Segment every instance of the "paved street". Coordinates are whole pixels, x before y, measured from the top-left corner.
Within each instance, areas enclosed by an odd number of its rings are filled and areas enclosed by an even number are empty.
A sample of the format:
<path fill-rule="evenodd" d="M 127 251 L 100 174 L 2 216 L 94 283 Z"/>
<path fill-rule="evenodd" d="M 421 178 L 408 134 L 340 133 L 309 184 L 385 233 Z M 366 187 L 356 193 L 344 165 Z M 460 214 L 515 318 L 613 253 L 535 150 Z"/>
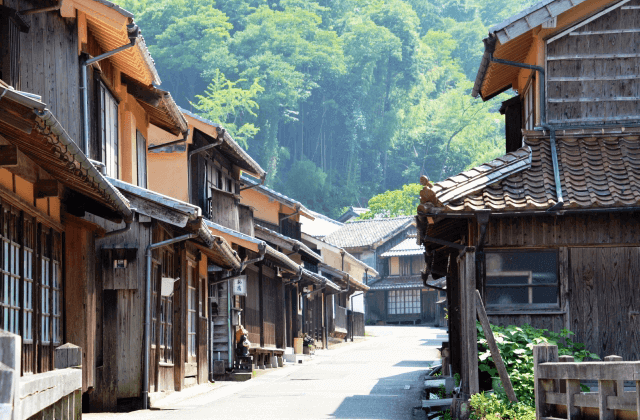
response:
<path fill-rule="evenodd" d="M 436 338 L 438 334 L 445 334 L 444 330 L 421 326 L 367 326 L 367 333 L 373 336 L 362 342 L 342 346 L 334 350 L 316 352 L 314 359 L 304 364 L 278 369 L 247 382 L 228 384 L 208 392 L 159 409 L 122 414 L 90 414 L 83 416 L 89 420 L 116 419 L 181 419 L 185 420 L 206 419 L 390 419 L 421 419 L 425 417 L 418 409 L 414 417 L 413 408 L 419 405 L 421 392 L 420 381 L 426 369 L 439 356 L 436 348 L 442 342 Z"/>

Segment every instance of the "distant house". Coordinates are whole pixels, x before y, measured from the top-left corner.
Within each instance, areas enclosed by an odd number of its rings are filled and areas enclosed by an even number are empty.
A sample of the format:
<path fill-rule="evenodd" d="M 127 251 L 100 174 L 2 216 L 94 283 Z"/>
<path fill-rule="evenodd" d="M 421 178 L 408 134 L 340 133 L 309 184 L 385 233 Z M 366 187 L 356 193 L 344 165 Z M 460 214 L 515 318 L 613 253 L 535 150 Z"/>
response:
<path fill-rule="evenodd" d="M 368 208 L 352 207 L 348 207 L 350 208 L 338 218 L 338 222 L 345 223 L 357 218 L 363 214 L 368 212 L 369 210 Z"/>
<path fill-rule="evenodd" d="M 340 229 L 325 237 L 324 241 L 343 249 L 369 266 L 374 267 L 381 277 L 389 276 L 389 259 L 381 256 L 386 252 L 406 239 L 407 233 L 415 233 L 415 219 L 411 217 L 396 217 L 398 218 L 377 219 L 354 221 L 347 223 Z M 354 298 L 352 304 L 364 312 L 364 298 Z M 347 300 L 338 303 L 347 307 Z M 374 279 L 368 278 L 367 281 L 370 285 Z"/>
<path fill-rule="evenodd" d="M 490 321 L 495 324 L 530 325 L 556 332 L 566 329 L 574 333 L 573 339 L 601 357 L 614 354 L 629 360 L 640 360 L 639 316 L 640 289 L 638 285 L 640 250 L 636 233 L 640 231 L 640 146 L 638 89 L 636 23 L 640 17 L 640 1 L 580 1 L 544 0 L 492 28 L 484 42 L 485 50 L 472 93 L 486 100 L 512 88 L 518 95 L 505 103 L 506 155 L 432 185 L 425 177 L 417 219 L 420 242 L 424 245 L 428 273 L 446 277 L 449 304 L 450 342 L 453 371 L 462 375 L 462 396 L 478 392 L 477 363 L 476 344 L 476 289 L 480 292 Z"/>
<path fill-rule="evenodd" d="M 341 228 L 344 224 L 321 214 L 312 211 L 311 214 L 314 218 L 313 220 L 304 217 L 301 221 L 302 227 L 302 233 L 317 239 L 321 239 Z"/>
<path fill-rule="evenodd" d="M 424 255 L 424 247 L 416 243 L 417 239 L 417 234 L 407 234 L 406 239 L 379 256 L 386 261 L 385 265 L 389 270 L 384 275 L 369 282 L 370 289 L 367 295 L 367 320 L 376 323 L 397 324 L 408 323 L 419 324 L 424 323 L 439 326 L 444 326 L 444 305 L 437 302 L 446 297 L 445 291 L 435 289 L 424 284 L 421 275 L 425 268 Z"/>

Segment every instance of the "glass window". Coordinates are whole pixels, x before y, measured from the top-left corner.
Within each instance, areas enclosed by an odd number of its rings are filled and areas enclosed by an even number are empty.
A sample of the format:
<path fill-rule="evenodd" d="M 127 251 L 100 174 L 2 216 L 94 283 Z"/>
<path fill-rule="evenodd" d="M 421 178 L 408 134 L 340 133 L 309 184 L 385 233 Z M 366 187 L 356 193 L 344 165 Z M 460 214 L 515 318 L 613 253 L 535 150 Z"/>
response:
<path fill-rule="evenodd" d="M 558 294 L 557 251 L 529 251 L 525 252 L 486 252 L 486 298 L 488 307 L 506 309 L 529 308 L 555 308 L 559 306 Z"/>
<path fill-rule="evenodd" d="M 143 188 L 147 188 L 147 149 L 146 140 L 140 131 L 136 131 L 137 158 L 137 176 L 138 186 Z"/>
<path fill-rule="evenodd" d="M 406 290 L 388 291 L 388 315 L 420 314 L 420 292 L 419 288 L 414 290 Z"/>
<path fill-rule="evenodd" d="M 116 100 L 104 83 L 100 82 L 99 86 L 100 100 L 99 104 L 100 120 L 101 160 L 103 164 L 105 164 L 107 176 L 118 178 L 118 104 Z"/>
<path fill-rule="evenodd" d="M 191 358 L 196 356 L 196 299 L 195 274 L 195 267 L 189 262 L 187 287 L 188 325 L 188 356 Z"/>

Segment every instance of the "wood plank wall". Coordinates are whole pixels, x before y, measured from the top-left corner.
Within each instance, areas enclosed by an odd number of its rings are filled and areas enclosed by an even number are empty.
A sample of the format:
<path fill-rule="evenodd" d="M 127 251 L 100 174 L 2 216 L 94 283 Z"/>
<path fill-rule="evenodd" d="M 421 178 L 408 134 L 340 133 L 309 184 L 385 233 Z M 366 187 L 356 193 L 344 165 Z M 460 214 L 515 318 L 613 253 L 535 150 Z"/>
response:
<path fill-rule="evenodd" d="M 81 128 L 82 114 L 81 97 L 79 88 L 80 76 L 79 58 L 77 52 L 77 30 L 75 20 L 63 19 L 58 12 L 49 12 L 28 15 L 23 18 L 30 24 L 29 33 L 20 33 L 20 66 L 21 90 L 39 95 L 60 122 L 72 139 L 77 142 L 81 142 L 82 134 Z M 42 1 L 4 0 L 5 6 L 22 10 L 49 5 Z"/>
<path fill-rule="evenodd" d="M 640 120 L 640 107 L 637 99 L 640 87 L 640 79 L 636 71 L 640 57 L 636 49 L 640 36 L 636 29 L 640 15 L 640 0 L 632 0 L 625 4 L 547 45 L 548 83 L 547 82 L 548 119 L 550 124 L 587 124 L 597 122 L 617 123 Z"/>

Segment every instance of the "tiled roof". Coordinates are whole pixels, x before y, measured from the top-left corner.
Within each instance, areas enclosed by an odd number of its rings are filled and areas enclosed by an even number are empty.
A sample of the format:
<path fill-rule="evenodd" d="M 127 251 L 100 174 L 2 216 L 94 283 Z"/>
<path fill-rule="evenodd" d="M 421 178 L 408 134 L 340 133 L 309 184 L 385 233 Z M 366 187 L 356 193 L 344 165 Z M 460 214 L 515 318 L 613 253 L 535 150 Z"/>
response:
<path fill-rule="evenodd" d="M 565 209 L 578 208 L 597 208 L 635 206 L 640 205 L 640 135 L 626 133 L 610 134 L 557 134 L 559 170 Z M 526 132 L 524 140 L 526 145 L 531 148 L 531 167 L 521 170 L 470 194 L 448 202 L 443 202 L 445 212 L 473 211 L 487 209 L 503 211 L 546 210 L 556 203 L 556 195 L 549 137 L 544 137 L 542 133 Z M 435 194 L 441 197 L 448 190 L 442 189 Z M 448 188 L 459 188 L 455 183 Z"/>
<path fill-rule="evenodd" d="M 305 244 L 295 239 L 286 236 L 272 230 L 256 224 L 254 228 L 256 236 L 267 241 L 283 247 L 290 251 L 292 250 L 295 252 L 302 253 L 319 262 L 323 262 L 323 257 L 312 250 Z"/>
<path fill-rule="evenodd" d="M 325 237 L 324 241 L 339 247 L 349 248 L 373 245 L 398 233 L 412 224 L 414 221 L 414 216 L 404 216 L 402 217 L 354 221 L 346 224 L 340 229 Z"/>
<path fill-rule="evenodd" d="M 423 246 L 416 243 L 417 241 L 415 236 L 406 239 L 391 249 L 381 255 L 382 258 L 397 256 L 407 256 L 422 255 L 425 250 Z"/>
<path fill-rule="evenodd" d="M 410 289 L 423 288 L 424 286 L 420 275 L 416 275 L 414 276 L 407 276 L 409 277 L 401 276 L 387 277 L 373 283 L 369 285 L 371 291 L 381 290 Z"/>
<path fill-rule="evenodd" d="M 316 238 L 321 238 L 326 236 L 341 228 L 344 224 L 321 214 L 311 211 L 312 216 L 315 217 L 315 220 L 311 220 L 307 218 L 301 218 L 301 232 Z"/>
<path fill-rule="evenodd" d="M 437 183 L 431 188 L 439 201 L 445 204 L 479 190 L 489 185 L 508 177 L 512 174 L 517 173 L 531 166 L 531 151 L 530 147 L 524 147 L 514 152 L 509 153 L 488 163 L 479 166 Z"/>

